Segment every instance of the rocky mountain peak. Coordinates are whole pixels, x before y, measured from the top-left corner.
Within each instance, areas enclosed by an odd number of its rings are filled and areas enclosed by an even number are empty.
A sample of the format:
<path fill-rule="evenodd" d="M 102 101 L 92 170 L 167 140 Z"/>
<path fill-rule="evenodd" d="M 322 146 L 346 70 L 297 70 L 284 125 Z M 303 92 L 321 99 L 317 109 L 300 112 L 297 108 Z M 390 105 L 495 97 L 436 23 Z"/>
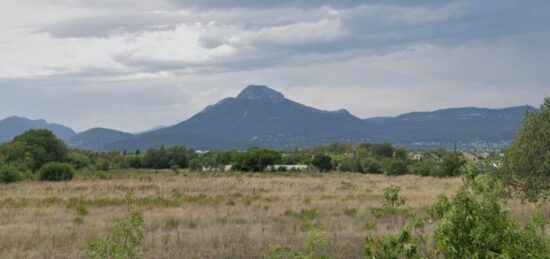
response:
<path fill-rule="evenodd" d="M 285 99 L 285 98 L 283 94 L 272 89 L 264 85 L 249 85 L 238 95 L 238 99 L 254 100 L 277 101 L 275 102 L 282 101 Z"/>

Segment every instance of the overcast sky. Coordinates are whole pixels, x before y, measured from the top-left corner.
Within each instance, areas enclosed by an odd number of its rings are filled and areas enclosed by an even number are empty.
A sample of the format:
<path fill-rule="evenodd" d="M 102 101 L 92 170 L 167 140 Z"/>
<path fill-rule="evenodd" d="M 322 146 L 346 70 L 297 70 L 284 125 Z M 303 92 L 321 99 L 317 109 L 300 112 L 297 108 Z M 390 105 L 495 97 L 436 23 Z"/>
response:
<path fill-rule="evenodd" d="M 17 115 L 65 124 L 79 131 L 98 126 L 135 132 L 161 125 L 169 125 L 185 120 L 208 105 L 228 96 L 236 96 L 247 84 L 264 84 L 282 92 L 289 98 L 307 105 L 328 110 L 346 109 L 360 117 L 387 116 L 413 111 L 465 106 L 500 107 L 530 104 L 537 107 L 550 92 L 550 0 L 443 1 L 287 0 L 1 0 L 0 17 L 0 118 Z"/>

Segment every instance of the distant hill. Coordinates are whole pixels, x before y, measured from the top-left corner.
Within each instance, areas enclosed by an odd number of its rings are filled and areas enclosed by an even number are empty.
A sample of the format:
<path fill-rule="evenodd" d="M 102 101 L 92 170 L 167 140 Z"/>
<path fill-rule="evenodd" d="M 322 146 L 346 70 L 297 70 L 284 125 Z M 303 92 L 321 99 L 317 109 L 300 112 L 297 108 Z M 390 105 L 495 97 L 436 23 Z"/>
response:
<path fill-rule="evenodd" d="M 475 107 L 446 109 L 429 112 L 415 112 L 393 117 L 380 117 L 361 120 L 345 110 L 333 111 L 325 111 L 306 106 L 285 98 L 283 94 L 265 86 L 252 85 L 245 88 L 237 97 L 227 98 L 209 107 L 187 120 L 175 125 L 135 135 L 122 135 L 118 138 L 104 137 L 100 146 L 94 144 L 94 148 L 100 150 L 128 150 L 145 149 L 153 147 L 181 145 L 200 150 L 233 149 L 244 149 L 255 146 L 285 149 L 323 144 L 335 141 L 352 143 L 365 142 L 388 142 L 409 148 L 418 149 L 441 147 L 452 148 L 455 143 L 461 148 L 476 148 L 499 149 L 508 146 L 520 127 L 520 122 L 527 110 L 535 112 L 535 108 L 522 106 L 498 109 L 473 108 Z"/>
<path fill-rule="evenodd" d="M 521 121 L 527 111 L 534 112 L 536 108 L 528 106 L 520 106 L 500 109 L 477 108 L 473 107 L 445 109 L 428 112 L 416 112 L 404 114 L 396 117 L 386 117 L 374 118 L 365 120 L 370 133 L 374 135 L 377 141 L 385 141 L 410 147 L 424 147 L 428 148 L 439 146 L 450 147 L 456 142 L 461 146 L 506 146 L 515 136 L 521 125 Z"/>
<path fill-rule="evenodd" d="M 0 143 L 8 142 L 11 141 L 14 137 L 32 129 L 47 129 L 51 131 L 59 138 L 63 140 L 67 140 L 68 139 L 76 134 L 73 130 L 65 126 L 59 124 L 49 123 L 42 119 L 32 120 L 27 118 L 14 116 L 13 117 L 9 117 L 0 121 Z"/>
<path fill-rule="evenodd" d="M 105 146 L 111 143 L 123 140 L 127 140 L 134 139 L 135 135 L 128 133 L 110 129 L 100 128 L 93 128 L 86 131 L 77 134 L 70 138 L 67 142 L 69 146 L 73 148 L 84 149 L 90 150 L 103 151 Z"/>
<path fill-rule="evenodd" d="M 247 87 L 236 98 L 226 98 L 214 105 L 209 106 L 188 120 L 173 126 L 143 134 L 134 139 L 119 141 L 106 146 L 107 149 L 126 149 L 130 150 L 157 147 L 161 145 L 169 146 L 182 144 L 195 149 L 243 149 L 253 146 L 258 146 L 284 149 L 314 145 L 335 141 L 350 142 L 367 141 L 366 134 L 365 122 L 344 110 L 331 112 L 308 107 L 285 98 L 284 95 L 265 86 L 252 85 Z"/>
<path fill-rule="evenodd" d="M 213 105 L 209 106 L 189 119 L 173 126 L 156 128 L 142 133 L 134 134 L 103 128 L 95 128 L 75 135 L 74 131 L 60 125 L 47 123 L 43 120 L 30 120 L 23 118 L 13 117 L 0 121 L 0 140 L 6 141 L 31 128 L 49 128 L 72 147 L 100 151 L 123 150 L 133 151 L 164 146 L 184 145 L 197 150 L 244 149 L 255 146 L 279 149 L 290 149 L 329 143 L 336 141 L 348 143 L 373 142 L 389 142 L 395 145 L 416 149 L 423 149 L 440 147 L 453 148 L 456 142 L 458 149 L 482 148 L 487 149 L 501 149 L 510 144 L 520 127 L 520 123 L 527 110 L 531 112 L 538 110 L 529 106 L 522 106 L 498 109 L 477 108 L 473 107 L 445 109 L 427 112 L 413 112 L 394 117 L 381 117 L 362 119 L 356 117 L 345 110 L 325 111 L 306 106 L 288 99 L 281 93 L 262 85 L 249 85 L 236 97 L 226 98 Z"/>

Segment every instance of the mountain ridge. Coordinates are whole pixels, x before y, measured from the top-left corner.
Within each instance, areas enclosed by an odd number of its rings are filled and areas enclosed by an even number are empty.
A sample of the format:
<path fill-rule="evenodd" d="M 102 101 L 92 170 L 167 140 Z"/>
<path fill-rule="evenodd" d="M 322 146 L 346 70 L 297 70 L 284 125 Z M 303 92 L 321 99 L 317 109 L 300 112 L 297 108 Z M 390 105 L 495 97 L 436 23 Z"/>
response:
<path fill-rule="evenodd" d="M 63 140 L 67 140 L 72 136 L 76 135 L 76 132 L 70 128 L 60 124 L 54 123 L 49 123 L 43 119 L 29 119 L 24 117 L 18 116 L 11 116 L 4 119 L 0 120 L 0 143 L 8 142 L 18 135 L 32 129 L 47 129 L 51 131 L 59 138 Z"/>
<path fill-rule="evenodd" d="M 262 85 L 249 85 L 234 97 L 228 97 L 208 106 L 190 118 L 174 125 L 150 130 L 134 134 L 111 129 L 94 128 L 78 133 L 61 134 L 70 147 L 100 151 L 145 149 L 163 146 L 184 145 L 190 148 L 202 150 L 229 149 L 245 149 L 256 146 L 280 149 L 290 149 L 329 143 L 336 141 L 349 143 L 370 142 L 387 142 L 412 148 L 452 147 L 456 142 L 460 146 L 502 148 L 509 144 L 519 129 L 521 120 L 527 111 L 532 112 L 538 110 L 530 105 L 499 108 L 487 108 L 469 107 L 447 108 L 430 111 L 411 112 L 391 117 L 377 117 L 361 119 L 344 109 L 333 111 L 327 111 L 304 105 L 286 98 L 283 93 Z M 20 117 L 11 117 L 0 121 L 0 133 L 5 132 L 1 122 L 22 120 L 35 125 L 49 125 L 65 127 L 57 124 L 48 124 L 44 119 L 30 120 Z"/>

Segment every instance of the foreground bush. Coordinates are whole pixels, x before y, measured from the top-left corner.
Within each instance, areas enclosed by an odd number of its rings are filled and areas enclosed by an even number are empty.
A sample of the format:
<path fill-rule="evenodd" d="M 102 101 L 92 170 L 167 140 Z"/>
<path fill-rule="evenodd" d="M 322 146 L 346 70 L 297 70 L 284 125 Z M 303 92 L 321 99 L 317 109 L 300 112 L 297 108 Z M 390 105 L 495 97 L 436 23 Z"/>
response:
<path fill-rule="evenodd" d="M 525 227 L 521 227 L 517 221 L 511 217 L 506 209 L 500 205 L 498 197 L 499 191 L 493 187 L 499 184 L 483 176 L 469 180 L 463 189 L 459 191 L 448 207 L 435 232 L 435 249 L 447 258 L 547 258 L 550 253 L 550 240 L 544 235 L 543 230 L 546 223 L 541 209 L 533 216 L 534 220 Z"/>
<path fill-rule="evenodd" d="M 74 176 L 74 168 L 70 164 L 66 163 L 53 162 L 45 165 L 40 169 L 39 174 L 39 179 L 43 181 L 62 181 L 71 180 Z"/>
<path fill-rule="evenodd" d="M 12 166 L 4 165 L 5 166 L 0 166 L 0 183 L 9 184 L 17 181 L 21 179 L 20 174 L 18 170 Z"/>
<path fill-rule="evenodd" d="M 430 220 L 418 215 L 410 208 L 403 214 L 408 220 L 407 226 L 397 234 L 392 234 L 385 236 L 378 236 L 372 233 L 368 236 L 365 246 L 365 258 L 441 258 L 494 258 L 549 258 L 550 252 L 550 239 L 545 235 L 544 230 L 547 223 L 542 206 L 538 206 L 530 223 L 523 227 L 509 215 L 508 210 L 501 205 L 503 194 L 502 183 L 487 175 L 477 176 L 477 172 L 471 170 L 464 176 L 465 184 L 452 200 L 442 195 L 429 210 L 432 219 Z M 384 191 L 384 210 L 379 211 L 386 221 L 389 217 L 401 217 L 394 213 L 395 209 L 404 206 L 404 199 L 399 196 L 399 187 L 391 186 Z M 433 220 L 438 223 L 433 238 L 433 242 L 425 242 L 431 238 L 426 235 L 425 225 Z M 368 229 L 375 229 L 375 225 L 370 224 Z"/>
<path fill-rule="evenodd" d="M 144 238 L 144 223 L 143 216 L 141 212 L 133 209 L 131 206 L 131 195 L 126 195 L 128 210 L 126 217 L 116 221 L 106 238 L 90 242 L 88 247 L 90 255 L 90 258 L 98 259 L 111 258 L 142 258 L 143 254 L 141 250 L 141 243 Z"/>
<path fill-rule="evenodd" d="M 522 129 L 517 135 L 513 143 L 506 151 L 501 170 L 501 178 L 506 184 L 509 189 L 509 192 L 522 198 L 532 201 L 550 198 L 550 98 L 546 98 L 539 112 L 528 113 L 522 124 Z"/>

